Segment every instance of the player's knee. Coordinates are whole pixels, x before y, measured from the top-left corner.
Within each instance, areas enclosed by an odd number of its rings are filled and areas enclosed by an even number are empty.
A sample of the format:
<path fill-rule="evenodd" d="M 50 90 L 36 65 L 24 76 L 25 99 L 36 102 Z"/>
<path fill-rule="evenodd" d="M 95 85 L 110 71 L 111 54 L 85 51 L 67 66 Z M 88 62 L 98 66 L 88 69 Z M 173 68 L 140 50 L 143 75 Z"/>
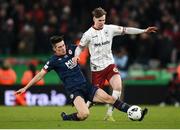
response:
<path fill-rule="evenodd" d="M 87 111 L 83 111 L 79 113 L 80 117 L 78 117 L 82 120 L 85 120 L 89 115 L 90 114 L 89 110 L 85 110 Z"/>

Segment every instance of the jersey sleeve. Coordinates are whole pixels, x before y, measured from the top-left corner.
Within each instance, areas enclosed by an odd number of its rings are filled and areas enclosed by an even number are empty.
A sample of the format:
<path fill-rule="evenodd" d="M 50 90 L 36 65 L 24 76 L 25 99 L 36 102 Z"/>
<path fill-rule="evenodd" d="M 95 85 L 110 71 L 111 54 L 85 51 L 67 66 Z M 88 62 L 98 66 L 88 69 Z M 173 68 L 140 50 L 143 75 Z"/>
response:
<path fill-rule="evenodd" d="M 90 42 L 90 35 L 89 37 L 88 32 L 85 32 L 82 37 L 80 41 L 80 45 L 84 47 L 87 46 Z"/>
<path fill-rule="evenodd" d="M 54 70 L 54 66 L 52 61 L 50 60 L 48 61 L 47 61 L 43 68 L 44 70 L 48 72 L 52 70 L 53 68 Z"/>
<path fill-rule="evenodd" d="M 119 35 L 123 35 L 125 30 L 124 31 L 124 27 L 115 25 L 109 25 L 110 30 L 112 31 L 112 35 L 115 36 Z"/>

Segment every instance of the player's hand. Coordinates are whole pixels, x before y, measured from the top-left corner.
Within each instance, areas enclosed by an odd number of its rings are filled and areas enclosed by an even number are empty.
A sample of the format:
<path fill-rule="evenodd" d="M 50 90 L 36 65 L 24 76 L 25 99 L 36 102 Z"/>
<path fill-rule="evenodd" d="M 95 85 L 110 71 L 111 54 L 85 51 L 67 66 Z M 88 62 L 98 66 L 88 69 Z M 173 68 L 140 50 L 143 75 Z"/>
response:
<path fill-rule="evenodd" d="M 22 88 L 20 89 L 14 93 L 16 94 L 14 95 L 19 95 L 23 94 L 26 90 L 26 88 Z"/>
<path fill-rule="evenodd" d="M 153 32 L 153 33 L 157 32 L 158 28 L 156 27 L 148 27 L 145 31 L 146 33 L 150 33 Z"/>
<path fill-rule="evenodd" d="M 77 64 L 80 59 L 78 56 L 73 57 L 72 59 L 75 65 L 76 64 Z"/>

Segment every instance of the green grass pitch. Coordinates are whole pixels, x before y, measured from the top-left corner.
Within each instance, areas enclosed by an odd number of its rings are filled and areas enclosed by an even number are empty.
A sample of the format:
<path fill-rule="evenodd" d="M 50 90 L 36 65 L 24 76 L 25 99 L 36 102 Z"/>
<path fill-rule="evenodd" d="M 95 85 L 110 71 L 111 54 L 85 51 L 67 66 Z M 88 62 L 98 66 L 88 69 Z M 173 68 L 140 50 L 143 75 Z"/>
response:
<path fill-rule="evenodd" d="M 131 129 L 135 128 L 137 129 L 141 128 L 142 129 L 148 129 L 159 128 L 163 129 L 166 128 L 170 129 L 175 128 L 180 128 L 180 108 L 176 108 L 172 106 L 165 107 L 151 106 L 147 106 L 149 110 L 149 112 L 145 119 L 141 122 L 132 121 L 128 119 L 126 114 L 118 111 L 116 109 L 114 112 L 114 117 L 116 120 L 116 122 L 111 122 L 103 121 L 103 118 L 105 114 L 107 108 L 104 106 L 100 106 L 96 105 L 90 109 L 90 115 L 88 119 L 84 121 L 77 121 L 79 122 L 71 121 L 62 121 L 60 117 L 60 113 L 63 111 L 69 113 L 75 112 L 75 108 L 70 106 L 56 107 L 8 107 L 0 106 L 0 129 L 7 128 L 12 129 L 10 128 L 18 129 L 22 128 L 24 129 L 28 128 L 34 129 L 32 128 L 40 129 L 38 128 L 45 129 L 66 129 L 70 128 L 77 129 L 112 129 L 116 128 L 117 129 L 127 129 L 125 128 Z"/>

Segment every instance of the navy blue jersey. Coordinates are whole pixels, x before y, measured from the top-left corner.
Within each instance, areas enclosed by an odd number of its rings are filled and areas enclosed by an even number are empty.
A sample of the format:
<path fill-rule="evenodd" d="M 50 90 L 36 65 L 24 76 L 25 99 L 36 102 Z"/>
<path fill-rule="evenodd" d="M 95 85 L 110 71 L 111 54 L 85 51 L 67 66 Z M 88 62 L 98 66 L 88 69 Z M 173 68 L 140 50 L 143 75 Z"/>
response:
<path fill-rule="evenodd" d="M 49 72 L 49 71 L 53 70 L 57 73 L 59 77 L 62 81 L 64 85 L 66 90 L 73 90 L 78 89 L 74 87 L 77 87 L 82 84 L 86 82 L 86 80 L 82 73 L 78 64 L 74 64 L 72 60 L 72 59 L 74 56 L 74 54 L 76 46 L 70 45 L 67 48 L 67 54 L 63 56 L 61 56 L 53 55 L 47 62 L 44 67 L 45 70 Z"/>

